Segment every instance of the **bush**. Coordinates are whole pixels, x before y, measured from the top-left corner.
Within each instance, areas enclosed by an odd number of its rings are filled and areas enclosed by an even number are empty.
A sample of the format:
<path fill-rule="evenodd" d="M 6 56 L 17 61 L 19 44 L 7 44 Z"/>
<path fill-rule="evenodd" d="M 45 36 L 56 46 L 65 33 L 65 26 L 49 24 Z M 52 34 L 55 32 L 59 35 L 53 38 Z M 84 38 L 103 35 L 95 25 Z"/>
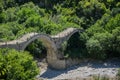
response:
<path fill-rule="evenodd" d="M 91 38 L 97 39 L 100 43 L 100 44 L 103 48 L 106 54 L 108 50 L 109 52 L 112 46 L 113 36 L 113 35 L 107 32 L 103 33 L 99 33 L 93 34 L 95 35 Z"/>
<path fill-rule="evenodd" d="M 105 26 L 105 29 L 110 32 L 112 32 L 112 30 L 119 26 L 120 26 L 120 22 L 119 24 L 120 18 L 120 14 L 115 15 L 117 16 L 111 18 Z"/>
<path fill-rule="evenodd" d="M 86 46 L 89 54 L 91 58 L 98 59 L 105 59 L 106 55 L 104 52 L 103 48 L 101 47 L 103 46 L 101 46 L 99 41 L 94 39 L 91 39 L 87 41 Z"/>
<path fill-rule="evenodd" d="M 39 70 L 38 71 L 37 65 L 35 61 L 33 61 L 33 57 L 31 55 L 30 56 L 28 52 L 19 52 L 14 50 L 4 49 L 0 49 L 0 79 L 9 80 L 33 80 L 36 75 L 37 75 Z"/>
<path fill-rule="evenodd" d="M 120 56 L 120 27 L 116 27 L 113 31 L 112 29 L 112 34 L 114 35 L 114 39 L 113 48 L 113 52 L 118 54 L 115 56 Z"/>
<path fill-rule="evenodd" d="M 29 46 L 25 49 L 30 52 L 34 57 L 39 58 L 41 59 L 46 57 L 47 56 L 47 52 L 46 48 L 45 48 L 43 43 L 39 40 L 35 40 L 35 41 L 28 45 Z"/>
<path fill-rule="evenodd" d="M 98 33 L 94 34 L 94 36 L 89 39 L 86 44 L 87 48 L 88 51 L 92 58 L 92 56 L 95 58 L 103 59 L 107 57 L 108 56 L 110 56 L 114 53 L 111 53 L 112 49 L 110 48 L 112 48 L 113 36 L 113 35 L 107 32 L 103 33 Z"/>

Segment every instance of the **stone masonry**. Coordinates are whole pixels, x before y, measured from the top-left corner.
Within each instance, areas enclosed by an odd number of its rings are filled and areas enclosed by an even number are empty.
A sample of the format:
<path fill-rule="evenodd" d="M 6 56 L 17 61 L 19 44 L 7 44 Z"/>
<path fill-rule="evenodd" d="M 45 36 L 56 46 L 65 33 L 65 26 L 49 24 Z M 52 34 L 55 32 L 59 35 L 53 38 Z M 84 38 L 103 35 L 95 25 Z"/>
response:
<path fill-rule="evenodd" d="M 47 51 L 47 61 L 49 66 L 56 69 L 64 69 L 68 66 L 66 66 L 66 62 L 63 58 L 62 60 L 59 58 L 63 57 L 63 53 L 64 52 L 60 51 L 61 46 L 62 48 L 61 44 L 65 41 L 69 40 L 69 38 L 73 35 L 78 32 L 80 32 L 80 30 L 76 28 L 69 28 L 65 30 L 64 31 L 59 33 L 59 34 L 52 36 L 45 34 L 33 33 L 29 33 L 25 35 L 24 35 L 20 38 L 16 40 L 5 42 L 0 42 L 0 48 L 13 48 L 20 51 L 21 50 L 25 50 L 26 47 L 33 41 L 37 39 L 39 39 L 43 42 L 45 47 L 46 47 Z"/>

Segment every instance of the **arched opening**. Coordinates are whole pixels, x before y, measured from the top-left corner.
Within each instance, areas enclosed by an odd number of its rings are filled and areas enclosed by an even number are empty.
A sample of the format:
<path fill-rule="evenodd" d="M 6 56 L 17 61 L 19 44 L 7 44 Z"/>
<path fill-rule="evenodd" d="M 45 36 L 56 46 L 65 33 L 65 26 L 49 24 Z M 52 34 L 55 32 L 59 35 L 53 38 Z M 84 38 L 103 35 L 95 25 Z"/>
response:
<path fill-rule="evenodd" d="M 25 51 L 31 52 L 30 53 L 34 58 L 37 62 L 38 66 L 38 67 L 43 68 L 47 68 L 48 64 L 47 63 L 47 50 L 45 46 L 44 47 L 45 44 L 39 39 L 37 39 L 33 41 L 29 44 L 27 46 L 25 49 Z"/>
<path fill-rule="evenodd" d="M 64 48 L 63 46 L 64 53 L 64 57 L 67 58 L 81 58 L 82 57 L 81 52 L 81 48 L 80 50 L 81 45 L 80 40 L 80 34 L 81 33 L 77 32 L 75 33 L 71 36 L 70 37 L 67 41 L 62 44 L 65 44 Z"/>
<path fill-rule="evenodd" d="M 57 61 L 57 50 L 56 46 L 52 40 L 48 35 L 40 34 L 34 34 L 34 36 L 32 36 L 29 38 L 24 42 L 22 44 L 21 50 L 30 50 L 35 54 L 32 55 L 35 55 L 37 53 L 33 52 L 38 48 L 39 48 L 38 51 L 39 52 L 40 50 L 40 55 L 43 54 L 41 55 L 43 56 L 38 56 L 38 54 L 36 55 L 39 59 L 40 57 L 44 58 L 45 56 L 48 65 L 53 68 L 56 68 L 56 64 L 58 64 L 54 62 Z M 31 50 L 31 49 L 32 48 L 28 48 L 32 45 L 33 46 L 32 44 L 37 45 L 39 46 L 36 47 L 32 49 L 35 49 L 35 50 Z M 40 49 L 39 47 L 40 45 Z M 43 53 L 41 53 L 42 51 Z"/>
<path fill-rule="evenodd" d="M 36 40 L 32 42 L 27 46 L 25 50 L 30 52 L 34 57 L 38 58 L 42 58 L 42 59 L 46 57 L 47 55 L 47 51 L 45 47 L 43 42 L 38 39 L 36 39 Z"/>

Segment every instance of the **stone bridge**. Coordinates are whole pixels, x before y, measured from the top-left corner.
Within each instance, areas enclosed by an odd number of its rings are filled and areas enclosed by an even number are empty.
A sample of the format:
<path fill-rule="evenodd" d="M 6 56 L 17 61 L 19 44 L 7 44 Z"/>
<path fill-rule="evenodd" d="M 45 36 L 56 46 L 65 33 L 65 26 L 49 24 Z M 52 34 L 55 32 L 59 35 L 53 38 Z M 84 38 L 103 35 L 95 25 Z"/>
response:
<path fill-rule="evenodd" d="M 81 32 L 81 30 L 76 28 L 69 28 L 65 30 L 64 31 L 59 33 L 59 34 L 52 36 L 46 34 L 34 33 L 29 33 L 25 35 L 24 35 L 20 38 L 16 40 L 5 42 L 0 42 L 0 48 L 13 48 L 17 50 L 25 50 L 28 45 L 32 42 L 37 39 L 40 39 L 43 43 L 47 50 L 47 61 L 49 66 L 56 69 L 63 69 L 67 67 L 66 65 L 66 61 L 64 59 L 60 59 L 62 56 L 63 58 L 63 55 L 61 51 L 60 50 L 61 46 L 62 48 L 61 44 L 65 41 L 69 40 L 69 38 L 73 35 L 78 32 Z"/>

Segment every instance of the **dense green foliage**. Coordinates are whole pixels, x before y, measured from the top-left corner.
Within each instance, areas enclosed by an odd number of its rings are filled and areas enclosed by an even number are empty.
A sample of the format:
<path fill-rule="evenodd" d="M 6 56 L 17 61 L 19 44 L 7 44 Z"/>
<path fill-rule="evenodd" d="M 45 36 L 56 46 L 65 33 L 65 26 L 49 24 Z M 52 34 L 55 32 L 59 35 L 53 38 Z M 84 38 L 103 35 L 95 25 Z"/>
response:
<path fill-rule="evenodd" d="M 81 57 L 81 56 L 99 59 L 104 59 L 108 57 L 113 57 L 120 56 L 120 1 L 118 0 L 0 0 L 0 41 L 12 40 L 17 38 L 26 33 L 30 32 L 34 32 L 50 34 L 52 35 L 57 33 L 67 28 L 71 27 L 75 27 L 80 29 L 84 29 L 85 32 L 81 33 L 79 36 L 73 37 L 67 42 L 66 43 L 66 47 L 64 47 L 65 56 L 67 55 L 70 57 Z M 32 47 L 36 47 L 36 44 L 32 45 L 31 43 Z M 31 47 L 30 45 L 29 49 L 30 51 Z M 37 49 L 40 50 L 41 48 Z"/>
<path fill-rule="evenodd" d="M 43 43 L 39 40 L 36 40 L 34 41 L 30 44 L 28 46 L 25 50 L 29 51 L 35 58 L 39 58 L 42 59 L 46 57 L 47 56 L 47 52 L 46 48 L 45 48 Z"/>
<path fill-rule="evenodd" d="M 30 56 L 28 52 L 19 52 L 14 50 L 4 49 L 0 49 L 0 80 L 2 79 L 5 80 L 33 80 L 36 75 L 37 75 L 39 71 L 38 69 L 35 61 L 33 61 L 33 57 L 31 55 Z"/>

